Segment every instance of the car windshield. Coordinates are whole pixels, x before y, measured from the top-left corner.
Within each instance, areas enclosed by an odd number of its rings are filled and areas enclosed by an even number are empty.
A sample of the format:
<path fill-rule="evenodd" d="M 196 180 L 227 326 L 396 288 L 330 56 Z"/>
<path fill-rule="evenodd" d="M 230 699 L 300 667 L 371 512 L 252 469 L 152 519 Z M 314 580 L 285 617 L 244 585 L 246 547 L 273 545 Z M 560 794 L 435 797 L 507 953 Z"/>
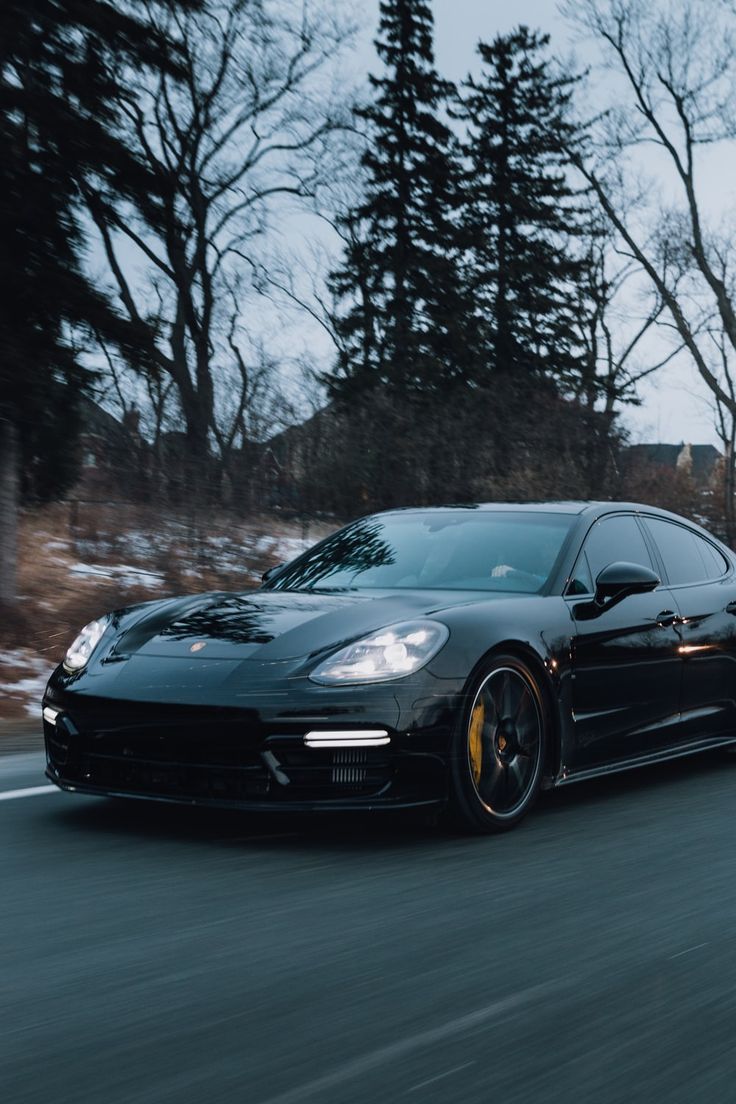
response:
<path fill-rule="evenodd" d="M 452 509 L 430 512 L 410 512 L 366 517 L 340 530 L 291 563 L 266 585 L 270 590 L 445 589 L 538 593 L 546 584 L 572 522 L 572 516 L 560 513 Z"/>

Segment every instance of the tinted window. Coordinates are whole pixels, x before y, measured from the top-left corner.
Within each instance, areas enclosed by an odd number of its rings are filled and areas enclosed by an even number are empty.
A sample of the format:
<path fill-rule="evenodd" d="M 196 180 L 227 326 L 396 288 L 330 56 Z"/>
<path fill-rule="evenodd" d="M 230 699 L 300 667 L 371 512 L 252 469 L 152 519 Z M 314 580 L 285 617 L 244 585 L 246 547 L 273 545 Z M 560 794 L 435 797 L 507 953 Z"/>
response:
<path fill-rule="evenodd" d="M 325 590 L 386 588 L 453 589 L 473 589 L 527 593 L 537 593 L 548 579 L 573 520 L 570 515 L 556 513 L 488 511 L 464 509 L 450 509 L 433 512 L 410 512 L 364 518 L 341 530 L 305 553 L 267 584 L 267 589 Z"/>
<path fill-rule="evenodd" d="M 591 593 L 595 579 L 603 568 L 614 562 L 628 562 L 654 568 L 643 536 L 635 518 L 631 516 L 620 515 L 602 519 L 595 523 L 586 539 L 566 591 L 570 595 Z"/>
<path fill-rule="evenodd" d="M 576 595 L 583 595 L 593 593 L 594 590 L 592 577 L 585 554 L 581 553 L 577 560 L 573 574 L 569 581 L 566 589 L 566 593 L 571 596 Z"/>
<path fill-rule="evenodd" d="M 647 525 L 655 540 L 666 569 L 669 582 L 673 585 L 699 582 L 720 577 L 726 572 L 727 565 L 719 552 L 706 541 L 683 526 L 660 519 L 648 518 Z"/>
<path fill-rule="evenodd" d="M 724 556 L 715 547 L 705 540 L 696 537 L 698 549 L 703 557 L 706 567 L 708 578 L 719 578 L 727 572 L 729 566 Z"/>

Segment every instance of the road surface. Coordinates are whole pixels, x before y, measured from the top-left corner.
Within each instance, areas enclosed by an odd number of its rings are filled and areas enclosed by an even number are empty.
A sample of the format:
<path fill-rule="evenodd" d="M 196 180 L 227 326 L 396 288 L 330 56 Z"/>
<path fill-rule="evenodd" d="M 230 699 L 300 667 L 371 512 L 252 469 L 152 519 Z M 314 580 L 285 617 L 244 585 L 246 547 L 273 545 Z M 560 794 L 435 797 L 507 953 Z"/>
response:
<path fill-rule="evenodd" d="M 733 859 L 736 764 L 714 754 L 548 794 L 520 829 L 501 838 L 463 838 L 407 818 L 269 819 L 47 793 L 38 754 L 0 758 L 0 1097 L 5 1104 L 386 1104 L 490 1104 L 572 1104 L 732 1102 L 736 1097 L 736 864 Z"/>

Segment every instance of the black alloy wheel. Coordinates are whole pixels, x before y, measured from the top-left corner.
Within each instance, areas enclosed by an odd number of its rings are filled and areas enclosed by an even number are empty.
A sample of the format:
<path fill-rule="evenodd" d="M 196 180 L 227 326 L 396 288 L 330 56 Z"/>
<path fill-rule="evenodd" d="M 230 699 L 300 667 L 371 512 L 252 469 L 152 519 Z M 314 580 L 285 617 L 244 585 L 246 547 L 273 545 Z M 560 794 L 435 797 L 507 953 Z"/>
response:
<path fill-rule="evenodd" d="M 465 827 L 477 832 L 503 831 L 514 827 L 532 806 L 540 788 L 545 751 L 546 712 L 543 697 L 534 674 L 524 662 L 513 656 L 498 656 L 475 680 L 468 695 L 468 704 L 457 733 L 453 761 L 451 807 Z"/>

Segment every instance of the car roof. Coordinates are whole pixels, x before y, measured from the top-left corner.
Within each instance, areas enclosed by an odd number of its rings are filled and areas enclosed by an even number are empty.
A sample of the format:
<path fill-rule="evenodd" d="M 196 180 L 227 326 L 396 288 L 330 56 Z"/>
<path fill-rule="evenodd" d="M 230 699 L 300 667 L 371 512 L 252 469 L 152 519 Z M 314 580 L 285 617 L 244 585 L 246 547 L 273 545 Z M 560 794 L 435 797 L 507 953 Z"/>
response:
<path fill-rule="evenodd" d="M 627 512 L 652 514 L 680 521 L 684 521 L 691 526 L 695 523 L 672 512 L 641 503 L 610 501 L 557 500 L 521 503 L 517 502 L 495 502 L 447 504 L 435 506 L 424 506 L 402 507 L 380 512 L 378 516 L 402 513 L 437 513 L 463 510 L 485 512 L 524 512 L 557 513 L 571 515 L 588 515 L 592 518 L 615 512 Z"/>
<path fill-rule="evenodd" d="M 553 500 L 522 503 L 514 502 L 464 503 L 430 506 L 403 507 L 370 515 L 376 517 L 381 517 L 404 513 L 420 514 L 465 511 L 490 512 L 537 512 L 541 514 L 556 513 L 563 516 L 579 518 L 574 529 L 585 531 L 597 520 L 609 514 L 626 513 L 659 517 L 685 525 L 718 545 L 732 563 L 735 552 L 714 534 L 693 520 L 661 508 L 642 503 L 619 501 Z"/>

